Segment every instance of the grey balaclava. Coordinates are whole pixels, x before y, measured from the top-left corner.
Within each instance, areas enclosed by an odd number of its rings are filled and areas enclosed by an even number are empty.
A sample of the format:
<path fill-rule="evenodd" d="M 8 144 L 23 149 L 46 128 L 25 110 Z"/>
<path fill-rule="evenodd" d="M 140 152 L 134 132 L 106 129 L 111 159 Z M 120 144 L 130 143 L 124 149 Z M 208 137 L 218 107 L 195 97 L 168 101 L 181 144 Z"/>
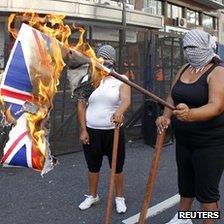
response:
<path fill-rule="evenodd" d="M 109 67 L 113 67 L 114 63 L 115 65 L 116 59 L 116 50 L 110 45 L 104 45 L 102 46 L 98 49 L 97 54 L 96 54 L 99 59 L 100 57 L 106 60 L 108 61 L 106 63 L 105 61 L 105 66 Z"/>
<path fill-rule="evenodd" d="M 208 33 L 201 30 L 195 29 L 193 29 L 186 34 L 183 40 L 183 44 L 184 54 L 187 60 L 190 64 L 192 68 L 197 70 L 202 68 L 211 61 L 212 58 L 217 55 L 215 54 L 216 46 L 215 38 Z"/>

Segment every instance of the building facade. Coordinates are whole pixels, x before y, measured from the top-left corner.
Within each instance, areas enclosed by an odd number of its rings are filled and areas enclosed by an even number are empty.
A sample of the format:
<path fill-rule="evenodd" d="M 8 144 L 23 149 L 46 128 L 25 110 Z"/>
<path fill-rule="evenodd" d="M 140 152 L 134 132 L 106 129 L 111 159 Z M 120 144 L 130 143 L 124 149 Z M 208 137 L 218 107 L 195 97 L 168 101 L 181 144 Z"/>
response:
<path fill-rule="evenodd" d="M 126 29 L 125 42 L 131 43 L 135 43 L 142 38 L 142 30 L 158 30 L 169 33 L 182 34 L 193 28 L 198 28 L 207 31 L 216 37 L 219 42 L 224 43 L 223 35 L 224 33 L 224 13 L 218 9 L 224 9 L 224 0 L 137 0 L 125 0 L 125 14 L 123 8 L 122 0 L 37 0 L 0 0 L 0 69 L 4 67 L 7 60 L 10 42 L 7 38 L 7 16 L 13 12 L 34 11 L 43 14 L 48 14 L 53 13 L 66 15 L 68 22 L 76 22 L 85 26 L 87 31 L 87 37 L 91 44 L 95 41 L 93 45 L 98 42 L 112 42 L 116 48 L 120 48 L 119 43 L 122 35 L 119 30 L 121 30 L 125 24 Z"/>
<path fill-rule="evenodd" d="M 88 39 L 99 41 L 119 42 L 119 30 L 122 26 L 122 4 L 114 1 L 99 0 L 1 0 L 0 3 L 0 59 L 0 66 L 4 67 L 5 63 L 4 58 L 7 58 L 7 50 L 5 44 L 7 41 L 7 17 L 10 13 L 15 12 L 34 11 L 43 14 L 61 14 L 66 15 L 67 21 L 71 23 L 75 22 L 85 26 L 88 34 L 87 35 Z M 148 29 L 160 29 L 163 25 L 163 17 L 159 15 L 152 15 L 141 11 L 135 10 L 133 4 L 126 4 L 125 17 L 125 23 L 128 29 L 126 35 L 128 42 L 137 42 L 136 29 L 130 29 L 137 26 L 138 30 L 140 27 Z"/>
<path fill-rule="evenodd" d="M 214 35 L 219 39 L 219 30 L 220 28 L 219 21 L 224 19 L 222 18 L 219 10 L 224 8 L 224 0 L 181 0 L 183 1 L 175 0 L 146 0 L 144 1 L 137 1 L 138 3 L 136 6 L 137 8 L 150 13 L 164 16 L 164 31 L 169 32 L 177 32 L 181 33 L 193 28 L 197 28 L 202 29 Z"/>

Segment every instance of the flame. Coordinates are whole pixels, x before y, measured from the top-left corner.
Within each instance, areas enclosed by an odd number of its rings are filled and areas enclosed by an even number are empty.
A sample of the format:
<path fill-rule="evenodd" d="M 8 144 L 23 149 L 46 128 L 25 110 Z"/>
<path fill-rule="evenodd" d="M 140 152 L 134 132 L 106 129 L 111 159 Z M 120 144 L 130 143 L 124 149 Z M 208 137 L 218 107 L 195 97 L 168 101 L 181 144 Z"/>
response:
<path fill-rule="evenodd" d="M 39 155 L 41 161 L 45 160 L 47 151 L 48 143 L 46 139 L 47 135 L 46 125 L 48 120 L 49 112 L 53 107 L 52 101 L 54 96 L 57 91 L 57 87 L 59 83 L 60 75 L 65 64 L 62 57 L 62 46 L 68 46 L 68 39 L 71 34 L 71 31 L 68 25 L 64 25 L 63 20 L 65 16 L 59 15 L 48 15 L 41 17 L 34 13 L 27 13 L 19 14 L 14 14 L 10 15 L 8 22 L 8 28 L 13 37 L 17 37 L 18 31 L 14 26 L 18 22 L 17 20 L 24 22 L 45 34 L 52 39 L 50 50 L 49 49 L 46 42 L 34 34 L 37 45 L 38 45 L 40 62 L 33 70 L 31 67 L 31 72 L 35 78 L 34 80 L 35 84 L 33 98 L 32 103 L 39 106 L 39 110 L 36 114 L 26 113 L 26 116 L 30 135 L 33 140 L 33 151 L 34 155 Z M 42 170 L 44 162 L 33 161 L 36 168 Z"/>
<path fill-rule="evenodd" d="M 8 21 L 8 30 L 12 35 L 15 39 L 16 38 L 18 33 L 18 29 L 15 28 L 16 23 L 17 25 L 22 22 L 27 23 L 28 25 L 37 29 L 45 34 L 58 40 L 63 44 L 68 46 L 68 41 L 69 37 L 71 34 L 71 30 L 69 26 L 64 24 L 63 19 L 66 17 L 63 15 L 47 15 L 41 18 L 38 14 L 29 12 L 24 12 L 26 13 L 20 13 L 16 14 L 14 13 L 9 16 Z"/>
<path fill-rule="evenodd" d="M 34 104 L 39 106 L 39 111 L 35 114 L 31 114 L 27 113 L 26 116 L 28 121 L 28 125 L 33 141 L 34 145 L 33 149 L 36 155 L 38 154 L 38 150 L 41 152 L 43 161 L 46 156 L 46 150 L 48 146 L 47 137 L 47 132 L 45 127 L 47 123 L 49 117 L 49 112 L 53 107 L 53 103 L 52 101 L 54 96 L 57 91 L 57 85 L 59 84 L 59 80 L 61 72 L 64 66 L 64 62 L 63 62 L 60 49 L 59 44 L 55 41 L 52 47 L 53 52 L 52 53 L 51 58 L 47 57 L 48 62 L 49 64 L 44 63 L 42 66 L 45 66 L 47 70 L 47 73 L 44 73 L 44 78 L 42 74 L 36 73 L 35 75 L 37 83 L 38 89 L 37 93 L 34 94 L 33 101 Z"/>
<path fill-rule="evenodd" d="M 100 59 L 96 57 L 96 55 L 94 51 L 91 47 L 87 42 L 84 42 L 84 39 L 85 29 L 81 27 L 76 27 L 73 23 L 73 28 L 78 30 L 80 33 L 79 39 L 78 43 L 74 46 L 70 46 L 70 49 L 72 49 L 76 50 L 80 52 L 84 55 L 91 59 L 91 80 L 93 84 L 94 88 L 96 88 L 100 83 L 101 79 L 107 75 L 109 75 L 102 69 L 98 69 L 99 65 L 102 64 L 103 64 L 103 60 L 101 57 Z"/>
<path fill-rule="evenodd" d="M 46 150 L 47 144 L 46 138 L 47 136 L 45 128 L 44 128 L 48 119 L 49 110 L 53 109 L 53 104 L 52 100 L 57 91 L 57 87 L 59 82 L 60 75 L 65 64 L 62 58 L 61 50 L 59 42 L 53 41 L 51 48 L 52 50 L 51 55 L 47 52 L 46 47 L 41 48 L 44 50 L 42 60 L 40 65 L 40 69 L 37 70 L 42 72 L 42 66 L 46 68 L 43 74 L 37 72 L 35 75 L 37 83 L 36 83 L 38 87 L 37 94 L 34 94 L 33 103 L 40 106 L 37 114 L 27 114 L 28 125 L 30 130 L 30 133 L 34 141 L 34 149 L 39 149 L 44 157 L 46 156 Z M 48 35 L 53 32 L 46 28 Z"/>
<path fill-rule="evenodd" d="M 11 109 L 12 105 L 11 105 L 6 109 L 4 115 L 5 113 L 6 122 L 10 124 L 15 124 L 16 122 L 15 118 L 14 117 L 11 112 Z"/>
<path fill-rule="evenodd" d="M 18 34 L 18 30 L 17 29 L 12 27 L 14 25 L 14 21 L 16 17 L 16 14 L 14 13 L 10 15 L 8 19 L 8 30 L 14 38 L 16 38 Z"/>
<path fill-rule="evenodd" d="M 47 135 L 46 125 L 48 120 L 49 112 L 53 107 L 52 101 L 57 89 L 59 82 L 60 75 L 65 64 L 63 60 L 63 51 L 67 52 L 70 50 L 76 50 L 80 52 L 91 59 L 92 80 L 95 87 L 99 85 L 99 83 L 103 76 L 107 75 L 105 72 L 96 68 L 96 63 L 102 63 L 103 61 L 97 58 L 93 49 L 84 40 L 85 29 L 81 27 L 76 27 L 74 24 L 72 28 L 78 30 L 80 34 L 78 42 L 76 45 L 69 44 L 69 38 L 72 32 L 70 27 L 63 22 L 65 15 L 47 15 L 42 17 L 35 13 L 26 13 L 10 14 L 8 22 L 8 31 L 16 38 L 18 34 L 18 30 L 15 28 L 15 24 L 21 23 L 21 21 L 26 23 L 30 26 L 35 28 L 52 38 L 51 52 L 48 51 L 47 44 L 43 41 L 36 39 L 39 49 L 40 61 L 37 69 L 33 69 L 32 71 L 35 78 L 35 86 L 38 88 L 34 90 L 33 103 L 39 106 L 39 110 L 36 114 L 26 113 L 26 117 L 28 122 L 29 131 L 34 143 L 33 148 L 35 154 L 41 153 L 42 160 L 46 159 L 46 150 L 48 146 L 48 143 L 46 139 Z M 37 167 L 42 168 L 40 164 L 36 161 L 35 163 Z"/>

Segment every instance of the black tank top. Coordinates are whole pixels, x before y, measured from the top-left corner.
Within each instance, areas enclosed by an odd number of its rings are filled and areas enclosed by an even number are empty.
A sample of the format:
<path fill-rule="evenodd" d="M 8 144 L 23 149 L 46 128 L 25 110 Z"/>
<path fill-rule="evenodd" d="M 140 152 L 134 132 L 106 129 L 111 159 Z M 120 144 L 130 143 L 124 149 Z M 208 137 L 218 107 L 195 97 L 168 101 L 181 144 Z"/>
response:
<path fill-rule="evenodd" d="M 189 144 L 197 147 L 216 146 L 224 144 L 224 112 L 218 116 L 212 119 L 207 121 L 189 122 L 183 122 L 179 120 L 173 116 L 172 119 L 172 123 L 175 132 L 176 140 L 186 144 Z M 218 66 L 217 64 L 213 64 L 199 79 L 192 83 L 185 83 L 180 80 L 182 75 L 189 65 L 184 68 L 179 78 L 176 83 L 173 87 L 171 94 L 175 106 L 179 104 L 179 103 L 183 103 L 187 104 L 191 108 L 195 108 L 200 107 L 208 103 L 209 92 L 208 88 L 207 77 L 216 66 Z"/>

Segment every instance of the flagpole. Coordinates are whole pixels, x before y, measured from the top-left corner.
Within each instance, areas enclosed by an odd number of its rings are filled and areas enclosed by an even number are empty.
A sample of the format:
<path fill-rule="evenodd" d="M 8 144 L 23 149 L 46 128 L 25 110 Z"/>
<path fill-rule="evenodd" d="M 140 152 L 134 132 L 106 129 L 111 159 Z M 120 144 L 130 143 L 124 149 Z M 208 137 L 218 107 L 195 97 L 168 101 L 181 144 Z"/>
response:
<path fill-rule="evenodd" d="M 118 127 L 116 127 L 114 131 L 113 152 L 112 150 L 112 161 L 111 170 L 110 183 L 108 192 L 107 205 L 105 213 L 104 222 L 104 224 L 110 224 L 111 222 L 112 204 L 112 199 L 114 190 L 115 180 L 116 167 L 117 163 L 118 146 L 119 142 L 119 138 L 120 128 Z"/>

